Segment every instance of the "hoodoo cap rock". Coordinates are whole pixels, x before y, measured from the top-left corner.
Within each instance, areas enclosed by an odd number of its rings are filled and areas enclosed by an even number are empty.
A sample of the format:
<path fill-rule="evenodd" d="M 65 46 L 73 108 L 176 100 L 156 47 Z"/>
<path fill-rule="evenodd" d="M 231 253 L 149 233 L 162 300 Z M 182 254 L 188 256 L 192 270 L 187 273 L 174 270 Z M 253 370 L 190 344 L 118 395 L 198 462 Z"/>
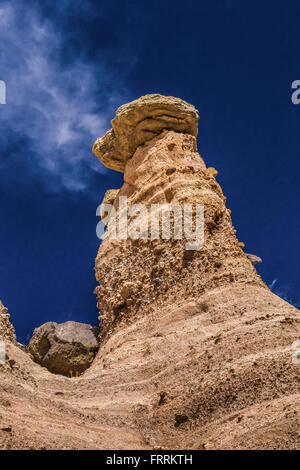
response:
<path fill-rule="evenodd" d="M 108 168 L 123 172 L 127 162 L 133 155 L 137 148 L 161 133 L 165 129 L 193 135 L 197 137 L 199 115 L 197 109 L 193 106 L 178 98 L 163 96 L 159 94 L 149 94 L 127 104 L 122 105 L 116 112 L 116 117 L 111 121 L 112 127 L 102 138 L 98 138 L 93 147 L 93 153 L 100 158 L 103 164 Z"/>

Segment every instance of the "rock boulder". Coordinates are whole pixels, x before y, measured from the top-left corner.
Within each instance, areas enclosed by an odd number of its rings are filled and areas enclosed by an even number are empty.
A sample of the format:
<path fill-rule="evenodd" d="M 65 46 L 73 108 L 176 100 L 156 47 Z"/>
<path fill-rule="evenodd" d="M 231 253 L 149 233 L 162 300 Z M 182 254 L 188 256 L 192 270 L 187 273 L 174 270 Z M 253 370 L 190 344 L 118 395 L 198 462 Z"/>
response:
<path fill-rule="evenodd" d="M 47 368 L 50 372 L 67 376 L 77 376 L 83 373 L 91 364 L 98 350 L 98 340 L 99 328 L 86 324 L 70 321 L 60 324 L 53 322 L 49 322 L 35 329 L 32 337 L 26 349 L 31 355 L 35 362 Z"/>

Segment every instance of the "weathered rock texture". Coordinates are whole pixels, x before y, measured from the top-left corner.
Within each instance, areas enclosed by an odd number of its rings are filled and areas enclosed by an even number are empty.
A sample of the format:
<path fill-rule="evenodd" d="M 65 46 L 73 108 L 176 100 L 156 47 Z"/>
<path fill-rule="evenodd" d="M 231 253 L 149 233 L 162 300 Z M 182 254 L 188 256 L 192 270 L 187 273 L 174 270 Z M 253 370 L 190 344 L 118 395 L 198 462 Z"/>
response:
<path fill-rule="evenodd" d="M 27 348 L 35 362 L 45 367 L 52 373 L 70 376 L 77 376 L 84 372 L 91 364 L 98 350 L 98 340 L 99 328 L 86 324 L 70 321 L 60 324 L 53 322 L 49 322 L 35 329 L 32 337 Z"/>
<path fill-rule="evenodd" d="M 16 362 L 10 371 L 0 369 L 0 448 L 100 449 L 299 449 L 299 366 L 292 362 L 292 343 L 299 338 L 299 311 L 272 293 L 261 280 L 237 239 L 221 188 L 197 152 L 193 133 L 170 127 L 137 148 L 125 166 L 124 183 L 114 203 L 117 212 L 120 195 L 128 195 L 128 206 L 139 201 L 145 204 L 168 202 L 205 203 L 205 244 L 200 251 L 187 251 L 182 240 L 103 240 L 96 261 L 96 275 L 99 285 L 96 289 L 103 326 L 101 347 L 91 367 L 80 377 L 71 379 L 52 374 L 31 361 L 28 355 L 9 342 L 8 353 Z M 139 101 L 136 109 L 148 116 Z"/>

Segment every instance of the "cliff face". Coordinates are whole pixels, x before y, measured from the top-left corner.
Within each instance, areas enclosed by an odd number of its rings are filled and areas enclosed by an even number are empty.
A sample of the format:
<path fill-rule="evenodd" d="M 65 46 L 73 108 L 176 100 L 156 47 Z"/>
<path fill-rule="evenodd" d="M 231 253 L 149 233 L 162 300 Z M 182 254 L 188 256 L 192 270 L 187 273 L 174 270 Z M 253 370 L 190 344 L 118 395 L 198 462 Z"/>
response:
<path fill-rule="evenodd" d="M 130 223 L 136 219 L 130 209 L 141 203 L 147 211 L 141 211 L 138 225 L 145 238 L 104 238 L 96 259 L 97 296 L 101 323 L 100 349 L 91 367 L 81 376 L 72 379 L 54 375 L 35 363 L 7 337 L 8 356 L 14 361 L 0 368 L 0 448 L 97 449 L 299 449 L 299 365 L 294 361 L 292 345 L 300 336 L 299 311 L 275 295 L 265 286 L 237 239 L 225 198 L 212 170 L 207 169 L 196 148 L 198 114 L 194 107 L 177 99 L 151 95 L 119 108 L 112 130 L 95 144 L 94 151 L 106 165 L 124 172 L 124 183 L 119 192 L 106 198 L 106 202 L 114 200 L 114 212 L 110 213 L 107 234 L 114 233 L 114 220 L 119 218 L 126 196 Z M 196 215 L 196 204 L 204 207 L 204 241 L 200 236 L 200 249 L 187 249 L 187 238 L 153 239 L 145 236 L 150 221 L 147 215 L 154 204 L 191 205 Z M 177 219 L 171 216 L 171 227 Z"/>

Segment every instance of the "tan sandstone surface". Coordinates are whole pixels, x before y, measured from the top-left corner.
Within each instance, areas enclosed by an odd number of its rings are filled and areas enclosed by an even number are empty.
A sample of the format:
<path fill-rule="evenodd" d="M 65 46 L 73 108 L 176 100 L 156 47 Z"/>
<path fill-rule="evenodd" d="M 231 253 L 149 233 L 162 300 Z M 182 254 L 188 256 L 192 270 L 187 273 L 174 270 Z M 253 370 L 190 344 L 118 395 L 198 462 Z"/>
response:
<path fill-rule="evenodd" d="M 128 207 L 142 202 L 148 209 L 153 204 L 205 204 L 204 246 L 199 250 L 186 250 L 185 240 L 113 239 L 107 238 L 102 242 L 96 259 L 95 272 L 99 285 L 95 290 L 100 311 L 100 349 L 91 367 L 80 377 L 72 379 L 54 375 L 32 361 L 16 342 L 8 319 L 0 315 L 0 332 L 7 346 L 7 362 L 0 367 L 0 448 L 99 449 L 299 449 L 299 365 L 292 361 L 292 344 L 300 338 L 299 311 L 271 292 L 263 282 L 237 239 L 225 198 L 213 172 L 207 169 L 196 148 L 195 129 L 190 127 L 179 128 L 160 123 L 161 127 L 154 125 L 156 134 L 149 139 L 136 140 L 131 149 L 117 154 L 119 169 L 124 165 L 124 183 L 114 200 L 114 207 L 118 215 L 120 196 L 127 196 Z M 163 116 L 168 98 L 161 97 L 162 111 L 160 111 L 159 95 L 150 95 L 146 100 L 148 108 L 140 101 L 125 106 L 126 125 L 121 126 L 126 140 L 141 120 L 154 120 L 150 97 L 155 96 L 155 112 Z M 177 102 L 170 101 L 167 115 L 175 119 Z M 102 161 L 111 168 L 116 160 L 110 161 L 110 149 Z M 187 114 L 194 108 L 182 102 Z"/>

